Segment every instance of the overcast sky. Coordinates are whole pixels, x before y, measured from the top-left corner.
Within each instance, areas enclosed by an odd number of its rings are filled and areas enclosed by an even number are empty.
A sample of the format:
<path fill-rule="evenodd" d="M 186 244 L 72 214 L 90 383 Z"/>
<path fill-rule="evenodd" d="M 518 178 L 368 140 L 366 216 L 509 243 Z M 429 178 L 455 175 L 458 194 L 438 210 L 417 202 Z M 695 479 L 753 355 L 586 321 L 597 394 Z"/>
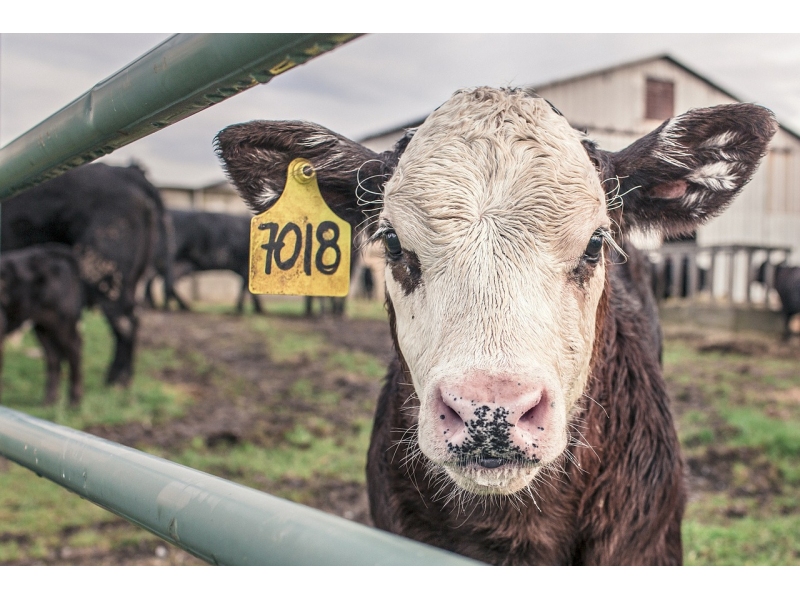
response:
<path fill-rule="evenodd" d="M 426 115 L 459 88 L 478 85 L 517 85 L 542 83 L 666 52 L 742 99 L 771 107 L 782 123 L 800 132 L 800 34 L 376 34 L 365 36 L 275 78 L 272 82 L 248 91 L 122 149 L 103 160 L 124 164 L 134 158 L 145 166 L 155 184 L 201 186 L 224 178 L 211 147 L 214 134 L 229 124 L 255 119 L 301 119 L 315 121 L 356 140 Z M 0 35 L 0 145 L 4 145 L 167 37 L 167 34 L 4 34 Z"/>

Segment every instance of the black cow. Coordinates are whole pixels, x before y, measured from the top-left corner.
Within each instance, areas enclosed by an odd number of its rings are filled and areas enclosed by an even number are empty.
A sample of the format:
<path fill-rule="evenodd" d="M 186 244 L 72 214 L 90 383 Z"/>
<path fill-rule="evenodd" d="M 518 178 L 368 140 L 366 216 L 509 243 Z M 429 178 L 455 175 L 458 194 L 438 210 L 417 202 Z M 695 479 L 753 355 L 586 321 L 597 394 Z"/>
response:
<path fill-rule="evenodd" d="M 46 381 L 45 404 L 53 404 L 57 399 L 62 361 L 66 360 L 70 367 L 70 383 L 69 396 L 70 404 L 75 405 L 79 402 L 83 391 L 81 368 L 82 341 L 78 326 L 84 301 L 78 262 L 69 246 L 50 243 L 5 253 L 0 258 L 0 369 L 2 365 L 2 344 L 6 335 L 16 330 L 27 320 L 32 320 L 34 331 L 43 348 L 46 362 Z"/>
<path fill-rule="evenodd" d="M 169 210 L 168 214 L 172 222 L 174 247 L 170 248 L 168 244 L 162 241 L 158 246 L 158 250 L 154 264 L 156 272 L 148 280 L 145 289 L 145 300 L 150 306 L 154 306 L 152 295 L 152 283 L 157 275 L 163 276 L 166 259 L 171 253 L 174 281 L 194 272 L 213 270 L 230 270 L 242 277 L 242 284 L 237 301 L 237 312 L 243 312 L 244 298 L 248 288 L 250 216 L 196 211 Z M 173 290 L 165 290 L 164 307 L 168 307 L 170 298 L 174 298 L 181 309 L 188 310 L 190 306 Z M 255 312 L 261 313 L 262 309 L 259 297 L 251 295 Z"/>
<path fill-rule="evenodd" d="M 136 286 L 150 261 L 159 233 L 166 237 L 165 213 L 159 192 L 147 179 L 139 167 L 114 167 L 99 163 L 79 167 L 8 200 L 2 206 L 1 252 L 9 251 L 49 242 L 62 243 L 73 247 L 79 264 L 81 278 L 85 284 L 85 300 L 88 306 L 98 304 L 108 320 L 116 341 L 115 354 L 106 376 L 107 384 L 128 384 L 132 376 L 134 350 L 139 318 L 134 314 Z M 171 265 L 166 270 L 171 287 Z"/>
<path fill-rule="evenodd" d="M 793 267 L 783 264 L 775 266 L 773 285 L 781 300 L 782 310 L 785 320 L 784 340 L 788 340 L 791 336 L 790 323 L 794 315 L 800 314 L 800 267 Z M 766 274 L 767 262 L 765 262 L 759 267 L 756 280 L 761 283 L 766 283 Z"/>
<path fill-rule="evenodd" d="M 663 300 L 673 297 L 674 257 L 664 256 L 661 269 L 657 263 L 650 262 L 650 274 L 652 285 L 652 291 L 657 300 Z M 678 298 L 689 298 L 690 276 L 689 270 L 691 266 L 688 256 L 682 256 L 681 261 L 681 278 Z M 708 270 L 695 265 L 697 272 L 697 292 L 704 290 L 711 284 Z"/>

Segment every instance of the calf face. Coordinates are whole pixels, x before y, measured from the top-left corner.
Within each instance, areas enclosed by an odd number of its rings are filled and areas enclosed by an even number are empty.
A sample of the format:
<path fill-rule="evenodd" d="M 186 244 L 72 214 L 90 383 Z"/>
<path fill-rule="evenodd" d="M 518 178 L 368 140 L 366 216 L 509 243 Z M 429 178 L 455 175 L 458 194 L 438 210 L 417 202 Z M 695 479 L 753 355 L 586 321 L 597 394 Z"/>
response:
<path fill-rule="evenodd" d="M 458 92 L 391 152 L 379 156 L 321 127 L 304 123 L 254 122 L 227 128 L 217 136 L 218 150 L 232 179 L 255 212 L 269 208 L 285 185 L 286 167 L 293 158 L 304 157 L 316 166 L 321 190 L 334 209 L 354 222 L 368 217 L 368 232 L 385 243 L 387 295 L 398 354 L 414 385 L 405 404 L 415 418 L 415 441 L 434 471 L 443 472 L 464 490 L 479 494 L 512 494 L 528 486 L 543 468 L 558 466 L 569 441 L 570 424 L 586 387 L 603 312 L 609 249 L 625 227 L 653 228 L 669 232 L 687 231 L 722 210 L 750 177 L 776 127 L 770 112 L 754 105 L 730 105 L 694 111 L 672 120 L 620 153 L 605 153 L 577 132 L 548 102 L 526 91 L 482 88 Z"/>

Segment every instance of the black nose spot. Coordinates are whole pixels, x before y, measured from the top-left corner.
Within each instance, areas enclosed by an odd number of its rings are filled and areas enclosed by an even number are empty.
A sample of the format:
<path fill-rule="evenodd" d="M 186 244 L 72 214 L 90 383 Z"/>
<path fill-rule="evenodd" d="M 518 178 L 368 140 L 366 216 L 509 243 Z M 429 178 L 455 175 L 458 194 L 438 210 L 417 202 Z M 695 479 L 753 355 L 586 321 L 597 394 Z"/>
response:
<path fill-rule="evenodd" d="M 501 458 L 486 458 L 479 461 L 480 466 L 485 468 L 492 469 L 497 468 L 503 465 L 506 461 Z"/>

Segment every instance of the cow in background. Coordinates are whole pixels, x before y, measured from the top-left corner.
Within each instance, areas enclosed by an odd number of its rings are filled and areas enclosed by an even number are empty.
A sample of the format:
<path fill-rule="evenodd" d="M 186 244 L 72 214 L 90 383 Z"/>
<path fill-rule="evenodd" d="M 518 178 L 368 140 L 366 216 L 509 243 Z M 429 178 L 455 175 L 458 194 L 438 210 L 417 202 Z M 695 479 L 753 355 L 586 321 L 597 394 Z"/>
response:
<path fill-rule="evenodd" d="M 70 368 L 69 403 L 74 406 L 78 404 L 84 391 L 81 371 L 82 341 L 78 326 L 84 302 L 83 289 L 78 262 L 69 246 L 50 243 L 4 253 L 0 257 L 0 369 L 2 368 L 3 342 L 6 336 L 16 330 L 29 319 L 32 323 L 34 332 L 44 351 L 46 370 L 45 404 L 53 404 L 57 401 L 62 361 L 66 361 Z"/>
<path fill-rule="evenodd" d="M 168 236 L 164 206 L 159 192 L 147 179 L 143 170 L 137 166 L 115 167 L 100 163 L 78 167 L 7 200 L 2 207 L 1 249 L 3 253 L 49 242 L 61 243 L 72 247 L 78 260 L 81 278 L 85 285 L 85 301 L 88 306 L 98 305 L 107 319 L 115 340 L 114 356 L 106 375 L 107 384 L 128 384 L 133 374 L 133 363 L 139 320 L 135 313 L 135 292 L 138 283 L 150 262 L 158 238 Z M 172 277 L 171 263 L 167 262 L 165 272 L 170 287 Z"/>
<path fill-rule="evenodd" d="M 236 304 L 237 313 L 243 313 L 245 295 L 250 295 L 255 313 L 263 313 L 259 297 L 250 293 L 248 288 L 249 268 L 250 216 L 198 211 L 168 210 L 174 236 L 159 242 L 154 264 L 155 270 L 145 284 L 145 302 L 151 307 L 155 306 L 152 294 L 152 285 L 157 276 L 164 277 L 164 269 L 169 260 L 173 265 L 173 282 L 192 273 L 213 270 L 229 270 L 240 276 L 242 281 Z M 164 308 L 168 308 L 170 299 L 174 299 L 181 310 L 189 310 L 189 305 L 173 288 L 164 291 Z"/>
<path fill-rule="evenodd" d="M 800 313 L 800 267 L 780 264 L 774 267 L 773 287 L 777 292 L 781 302 L 782 311 L 785 321 L 784 340 L 788 340 L 792 337 L 791 321 L 794 316 Z M 765 261 L 759 268 L 755 280 L 763 284 L 766 284 L 766 270 L 769 263 Z"/>

